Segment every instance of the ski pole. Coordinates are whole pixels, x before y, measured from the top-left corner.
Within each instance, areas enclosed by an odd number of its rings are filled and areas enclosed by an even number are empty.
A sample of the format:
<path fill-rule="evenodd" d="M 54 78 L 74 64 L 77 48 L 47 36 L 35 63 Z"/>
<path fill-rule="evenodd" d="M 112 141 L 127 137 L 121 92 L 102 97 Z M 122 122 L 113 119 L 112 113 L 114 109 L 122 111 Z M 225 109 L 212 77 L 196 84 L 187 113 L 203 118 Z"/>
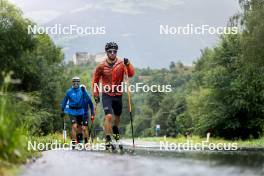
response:
<path fill-rule="evenodd" d="M 127 68 L 125 65 L 124 69 L 125 67 L 126 82 L 127 82 L 128 90 L 127 89 L 128 99 L 129 111 L 130 117 L 131 127 L 132 135 L 133 145 L 133 149 L 135 149 L 134 138 L 133 122 L 132 112 L 131 101 L 131 93 L 129 89 L 129 80 Z"/>
<path fill-rule="evenodd" d="M 93 144 L 93 135 L 91 135 L 92 129 L 94 124 L 94 120 L 91 119 L 91 128 L 89 130 L 89 139 L 91 136 L 91 140 Z M 95 118 L 97 107 L 97 102 L 94 110 L 94 118 Z"/>
<path fill-rule="evenodd" d="M 63 141 L 65 144 L 67 135 L 66 128 L 65 115 L 62 115 L 63 119 Z"/>

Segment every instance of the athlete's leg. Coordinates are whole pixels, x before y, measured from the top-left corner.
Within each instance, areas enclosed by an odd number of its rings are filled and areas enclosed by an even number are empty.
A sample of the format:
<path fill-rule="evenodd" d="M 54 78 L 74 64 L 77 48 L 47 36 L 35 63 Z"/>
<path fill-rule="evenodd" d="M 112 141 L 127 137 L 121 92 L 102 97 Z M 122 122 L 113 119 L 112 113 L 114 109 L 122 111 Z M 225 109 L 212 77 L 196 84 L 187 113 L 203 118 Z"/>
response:
<path fill-rule="evenodd" d="M 85 144 L 88 143 L 88 129 L 87 131 L 88 127 L 88 115 L 86 114 L 84 115 L 83 124 L 82 131 L 84 139 Z"/>
<path fill-rule="evenodd" d="M 113 128 L 112 127 L 113 132 L 113 136 L 117 142 L 120 138 L 119 129 L 120 119 L 122 112 L 122 96 L 117 96 L 113 98 L 115 99 L 114 100 L 112 104 L 113 111 L 115 116 Z"/>
<path fill-rule="evenodd" d="M 82 143 L 83 137 L 83 132 L 82 128 L 83 124 L 83 117 L 84 116 L 81 115 L 77 116 L 77 126 L 78 124 L 77 129 L 77 141 L 78 143 Z"/>
<path fill-rule="evenodd" d="M 72 141 L 76 141 L 76 135 L 77 125 L 76 116 L 74 116 L 70 115 L 70 119 L 72 124 L 71 129 L 71 139 Z"/>
<path fill-rule="evenodd" d="M 76 135 L 77 127 L 77 123 L 75 122 L 76 123 L 72 123 L 72 128 L 71 135 L 71 139 L 76 141 Z"/>
<path fill-rule="evenodd" d="M 108 136 L 106 135 L 111 135 L 112 133 L 112 114 L 107 114 L 106 116 L 105 114 L 104 123 L 104 127 L 105 135 Z"/>
<path fill-rule="evenodd" d="M 112 108 L 112 97 L 106 94 L 102 94 L 102 99 L 103 107 L 105 115 L 104 120 L 104 132 L 106 136 L 109 135 L 111 135 L 112 131 L 112 111 L 113 113 Z"/>

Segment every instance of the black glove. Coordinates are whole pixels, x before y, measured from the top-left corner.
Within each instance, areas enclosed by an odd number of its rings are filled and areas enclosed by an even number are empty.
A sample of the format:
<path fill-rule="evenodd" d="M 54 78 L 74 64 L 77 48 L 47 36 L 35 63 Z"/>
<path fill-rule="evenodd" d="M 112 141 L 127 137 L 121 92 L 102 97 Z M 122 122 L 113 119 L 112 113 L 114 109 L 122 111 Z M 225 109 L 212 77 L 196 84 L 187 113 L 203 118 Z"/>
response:
<path fill-rule="evenodd" d="M 98 96 L 94 96 L 94 99 L 97 104 L 100 103 L 100 97 Z"/>
<path fill-rule="evenodd" d="M 129 64 L 130 63 L 128 58 L 124 58 L 124 63 L 127 67 Z"/>

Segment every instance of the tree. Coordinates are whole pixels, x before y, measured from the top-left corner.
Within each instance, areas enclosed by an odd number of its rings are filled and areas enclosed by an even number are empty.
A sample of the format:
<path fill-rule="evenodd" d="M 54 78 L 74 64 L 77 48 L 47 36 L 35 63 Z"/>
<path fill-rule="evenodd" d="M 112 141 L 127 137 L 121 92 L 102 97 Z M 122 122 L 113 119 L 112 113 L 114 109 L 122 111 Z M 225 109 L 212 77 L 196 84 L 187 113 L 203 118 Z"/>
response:
<path fill-rule="evenodd" d="M 241 34 L 227 35 L 222 36 L 219 45 L 213 49 L 205 49 L 202 54 L 195 67 L 195 71 L 189 86 L 190 93 L 187 97 L 187 109 L 188 113 L 191 117 L 195 133 L 202 135 L 206 133 L 208 129 L 213 129 L 214 135 L 229 138 L 247 138 L 252 137 L 256 138 L 263 134 L 264 120 L 263 106 L 264 102 L 263 93 L 263 69 L 264 64 L 263 59 L 264 53 L 263 51 L 264 47 L 263 43 L 264 35 L 264 31 L 262 27 L 264 23 L 263 17 L 264 13 L 264 1 L 254 0 L 250 4 L 250 8 L 247 8 L 242 16 L 242 20 L 244 25 L 243 30 Z"/>

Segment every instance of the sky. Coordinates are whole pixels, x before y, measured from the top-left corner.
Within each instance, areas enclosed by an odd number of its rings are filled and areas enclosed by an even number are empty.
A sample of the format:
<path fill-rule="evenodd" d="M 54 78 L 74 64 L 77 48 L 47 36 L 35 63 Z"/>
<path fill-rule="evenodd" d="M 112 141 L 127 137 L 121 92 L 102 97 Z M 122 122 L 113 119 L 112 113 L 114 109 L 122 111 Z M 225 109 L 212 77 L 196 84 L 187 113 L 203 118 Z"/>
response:
<path fill-rule="evenodd" d="M 215 27 L 225 27 L 230 17 L 239 11 L 238 0 L 100 0 L 55 0 L 47 0 L 43 1 L 39 0 L 9 0 L 14 4 L 20 8 L 23 12 L 25 17 L 30 19 L 40 26 L 47 27 L 51 27 L 55 25 L 67 26 L 74 25 L 81 27 L 104 28 L 104 34 L 84 35 L 74 34 L 70 35 L 62 34 L 50 34 L 56 44 L 63 48 L 66 61 L 70 60 L 75 52 L 87 52 L 93 54 L 103 52 L 106 42 L 113 41 L 117 42 L 119 46 L 118 56 L 122 58 L 125 57 L 130 59 L 135 66 L 141 68 L 168 68 L 171 61 L 177 62 L 179 60 L 186 65 L 190 65 L 199 58 L 202 49 L 206 47 L 214 47 L 219 40 L 219 34 L 207 34 L 202 35 L 192 34 L 187 35 L 181 34 L 174 34 L 164 35 L 160 34 L 160 25 L 172 27 L 186 26 L 192 24 L 195 26 L 207 25 Z"/>

